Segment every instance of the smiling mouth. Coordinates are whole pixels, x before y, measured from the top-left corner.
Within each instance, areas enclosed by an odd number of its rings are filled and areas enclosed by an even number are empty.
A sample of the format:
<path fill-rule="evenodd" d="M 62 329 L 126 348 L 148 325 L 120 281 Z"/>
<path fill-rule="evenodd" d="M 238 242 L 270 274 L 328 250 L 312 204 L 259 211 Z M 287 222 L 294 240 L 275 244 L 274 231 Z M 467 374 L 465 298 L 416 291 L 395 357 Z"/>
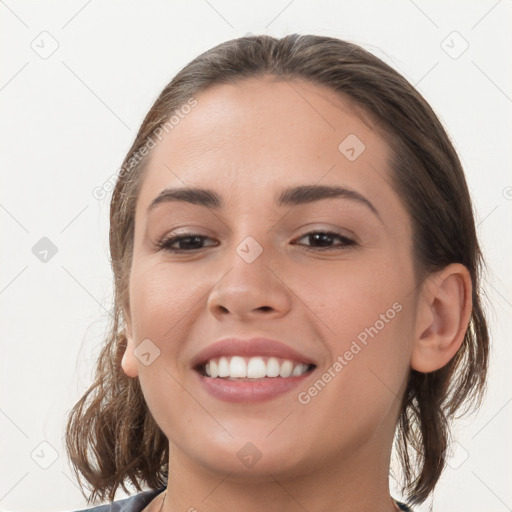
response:
<path fill-rule="evenodd" d="M 248 357 L 233 355 L 213 358 L 195 368 L 202 376 L 213 379 L 219 379 L 235 381 L 253 381 L 279 377 L 284 379 L 301 376 L 312 371 L 316 366 L 313 364 L 308 364 L 277 357 L 256 356 Z"/>

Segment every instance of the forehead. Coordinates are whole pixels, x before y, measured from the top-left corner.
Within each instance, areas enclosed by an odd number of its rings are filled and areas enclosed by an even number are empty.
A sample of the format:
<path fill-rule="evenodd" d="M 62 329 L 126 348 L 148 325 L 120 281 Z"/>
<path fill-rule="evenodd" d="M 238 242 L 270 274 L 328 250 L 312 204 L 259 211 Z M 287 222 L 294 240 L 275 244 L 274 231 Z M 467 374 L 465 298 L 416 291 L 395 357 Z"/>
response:
<path fill-rule="evenodd" d="M 143 181 L 138 202 L 146 207 L 162 189 L 172 186 L 201 186 L 226 192 L 226 199 L 246 201 L 248 196 L 254 198 L 261 194 L 273 198 L 271 191 L 295 184 L 313 183 L 347 185 L 371 196 L 388 195 L 387 199 L 399 204 L 399 199 L 389 185 L 387 166 L 389 150 L 370 118 L 358 109 L 346 98 L 326 87 L 303 81 L 276 80 L 257 78 L 234 84 L 224 84 L 213 86 L 194 96 L 198 105 L 181 118 L 152 150 Z"/>
<path fill-rule="evenodd" d="M 350 134 L 356 135 L 366 146 L 370 145 L 375 158 L 383 157 L 386 151 L 384 143 L 374 131 L 373 123 L 347 99 L 326 87 L 302 81 L 279 81 L 268 79 L 250 79 L 237 84 L 223 84 L 214 86 L 195 96 L 198 106 L 182 119 L 163 140 L 168 144 L 159 144 L 160 148 L 153 152 L 153 158 L 168 153 L 179 153 L 186 157 L 205 156 L 204 152 L 230 152 L 230 157 L 239 156 L 242 162 L 245 155 L 265 152 L 267 157 L 278 152 L 287 152 L 289 158 L 313 152 L 319 155 L 327 150 L 330 156 L 337 159 L 339 155 L 338 145 Z M 251 143 L 243 147 L 237 146 L 240 141 L 246 142 L 249 138 Z"/>

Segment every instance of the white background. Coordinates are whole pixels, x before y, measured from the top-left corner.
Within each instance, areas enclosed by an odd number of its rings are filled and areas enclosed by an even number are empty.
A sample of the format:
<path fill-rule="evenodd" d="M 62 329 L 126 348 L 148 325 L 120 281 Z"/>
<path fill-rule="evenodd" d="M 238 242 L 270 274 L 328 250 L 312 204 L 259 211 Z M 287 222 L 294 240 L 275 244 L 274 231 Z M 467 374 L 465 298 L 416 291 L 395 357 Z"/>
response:
<path fill-rule="evenodd" d="M 140 2 L 85 0 L 63 2 L 2 0 L 0 4 L 0 49 L 1 161 L 0 212 L 1 231 L 0 300 L 1 349 L 0 430 L 1 447 L 0 508 L 5 511 L 58 511 L 79 509 L 86 506 L 68 465 L 62 439 L 67 413 L 88 385 L 106 327 L 111 303 L 112 281 L 108 259 L 108 212 L 110 196 L 98 201 L 91 192 L 115 175 L 145 114 L 164 85 L 192 58 L 222 41 L 252 33 L 265 33 L 280 37 L 293 32 L 335 36 L 358 43 L 392 65 L 418 87 L 445 124 L 461 156 L 475 204 L 479 232 L 490 270 L 486 276 L 489 318 L 494 348 L 487 399 L 480 413 L 461 422 L 457 430 L 459 446 L 434 495 L 433 508 L 436 512 L 503 512 L 512 508 L 512 392 L 510 379 L 512 288 L 510 227 L 512 218 L 511 127 L 512 123 L 511 0 L 451 1 L 402 0 L 388 1 L 264 1 L 238 2 L 225 0 L 155 1 Z M 50 238 L 58 252 L 46 262 L 40 261 L 31 250 L 42 237 Z M 53 55 L 44 54 L 59 44 Z M 415 510 L 427 510 L 429 503 Z"/>

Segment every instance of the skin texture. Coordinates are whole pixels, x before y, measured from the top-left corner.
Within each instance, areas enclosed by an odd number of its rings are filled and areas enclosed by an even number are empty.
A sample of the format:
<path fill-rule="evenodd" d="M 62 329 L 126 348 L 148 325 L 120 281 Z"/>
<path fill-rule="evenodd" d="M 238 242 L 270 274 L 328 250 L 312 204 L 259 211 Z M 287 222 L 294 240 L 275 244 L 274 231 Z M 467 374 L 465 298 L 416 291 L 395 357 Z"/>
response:
<path fill-rule="evenodd" d="M 128 347 L 121 366 L 129 377 L 139 378 L 149 409 L 170 443 L 169 484 L 164 510 L 245 511 L 337 510 L 342 511 L 396 510 L 390 498 L 388 480 L 390 453 L 400 402 L 411 366 L 420 371 L 432 371 L 447 364 L 462 342 L 471 310 L 471 280 L 465 267 L 455 263 L 418 284 L 413 268 L 411 220 L 391 182 L 388 166 L 388 148 L 371 121 L 333 91 L 310 83 L 251 79 L 240 84 L 215 86 L 196 96 L 198 105 L 153 149 L 137 202 L 133 261 L 130 276 L 130 307 L 127 313 Z M 201 387 L 189 361 L 203 348 L 228 335 L 247 339 L 256 335 L 279 340 L 313 359 L 318 367 L 298 389 L 261 403 L 227 403 L 211 396 Z M 378 216 L 365 205 L 346 198 L 332 198 L 294 206 L 275 207 L 274 196 L 285 187 L 311 184 L 343 186 L 359 192 L 375 206 Z M 395 314 L 307 405 L 299 402 L 296 393 L 308 390 L 365 329 L 373 326 L 395 303 L 402 308 Z M 226 205 L 218 210 L 182 202 L 161 203 L 148 214 L 147 207 L 164 188 L 194 186 L 215 190 Z M 156 242 L 170 235 L 190 232 L 206 237 L 199 249 L 181 255 L 159 250 Z M 161 352 L 149 367 L 134 357 L 134 348 L 148 338 Z M 337 147 L 350 134 L 355 134 L 365 145 L 364 151 L 352 162 Z M 249 264 L 235 250 L 250 235 L 264 251 Z M 328 239 L 329 250 L 305 234 L 333 230 L 357 243 L 346 246 L 337 238 Z M 261 459 L 248 469 L 236 454 L 249 441 L 261 452 Z M 163 500 L 160 495 L 145 510 L 159 510 Z"/>

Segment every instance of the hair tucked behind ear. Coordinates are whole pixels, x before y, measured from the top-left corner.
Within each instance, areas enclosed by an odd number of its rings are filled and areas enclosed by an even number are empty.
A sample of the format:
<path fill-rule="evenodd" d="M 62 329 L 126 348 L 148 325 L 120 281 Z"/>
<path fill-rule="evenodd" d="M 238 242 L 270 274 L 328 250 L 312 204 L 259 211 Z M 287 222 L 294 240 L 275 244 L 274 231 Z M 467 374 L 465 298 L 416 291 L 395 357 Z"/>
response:
<path fill-rule="evenodd" d="M 404 489 L 411 503 L 422 503 L 433 490 L 444 468 L 450 421 L 459 410 L 478 404 L 484 389 L 488 361 L 489 341 L 480 295 L 481 254 L 477 239 L 470 197 L 459 159 L 443 127 L 426 101 L 401 75 L 379 59 L 358 46 L 335 38 L 292 34 L 281 39 L 265 36 L 246 37 L 223 43 L 202 54 L 184 67 L 164 89 L 146 116 L 120 171 L 111 201 L 110 220 L 110 249 L 114 275 L 115 301 L 111 330 L 97 364 L 95 380 L 71 412 L 66 432 L 67 447 L 77 475 L 82 475 L 93 489 L 89 502 L 96 497 L 113 501 L 116 489 L 130 480 L 139 491 L 142 483 L 155 490 L 163 485 L 167 476 L 168 442 L 148 411 L 137 379 L 128 378 L 119 365 L 127 343 L 122 330 L 124 312 L 129 310 L 128 282 L 133 248 L 134 218 L 138 189 L 147 159 L 145 152 L 156 128 L 164 127 L 173 113 L 206 88 L 223 83 L 239 83 L 248 78 L 269 77 L 279 80 L 305 80 L 330 88 L 360 107 L 377 122 L 376 128 L 389 145 L 392 155 L 389 166 L 391 178 L 413 221 L 413 240 L 418 282 L 429 273 L 456 261 L 468 267 L 473 283 L 473 311 L 463 343 L 455 357 L 443 369 L 427 374 L 411 371 L 398 420 L 396 446 L 404 472 Z"/>

